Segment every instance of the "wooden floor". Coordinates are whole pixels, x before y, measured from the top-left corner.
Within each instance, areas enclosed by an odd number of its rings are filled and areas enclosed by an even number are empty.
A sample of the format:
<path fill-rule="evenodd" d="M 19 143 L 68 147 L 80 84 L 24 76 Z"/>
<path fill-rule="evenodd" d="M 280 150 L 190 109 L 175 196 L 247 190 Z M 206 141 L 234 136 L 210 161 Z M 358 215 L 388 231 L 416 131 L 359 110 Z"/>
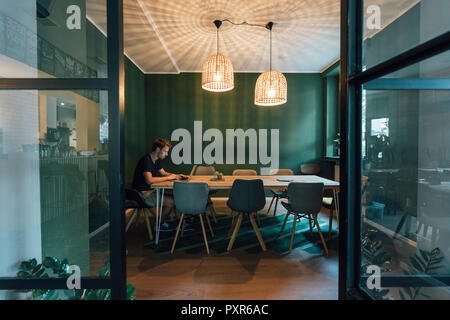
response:
<path fill-rule="evenodd" d="M 279 299 L 338 299 L 338 251 L 330 249 L 328 257 L 320 255 L 312 255 L 300 249 L 293 250 L 291 254 L 281 255 L 270 250 L 257 255 L 247 253 L 243 251 L 233 251 L 229 254 L 208 256 L 205 249 L 201 255 L 195 255 L 177 251 L 173 254 L 156 254 L 150 250 L 145 250 L 142 245 L 148 241 L 144 220 L 142 219 L 131 226 L 127 234 L 127 268 L 128 282 L 137 288 L 134 296 L 138 299 L 161 299 L 178 300 L 201 299 Z M 225 199 L 213 199 L 216 209 L 220 213 L 228 213 L 231 211 L 226 207 Z M 277 214 L 283 214 L 285 209 L 278 205 Z M 267 198 L 267 207 L 271 199 Z M 328 215 L 324 214 L 324 218 L 328 219 Z"/>

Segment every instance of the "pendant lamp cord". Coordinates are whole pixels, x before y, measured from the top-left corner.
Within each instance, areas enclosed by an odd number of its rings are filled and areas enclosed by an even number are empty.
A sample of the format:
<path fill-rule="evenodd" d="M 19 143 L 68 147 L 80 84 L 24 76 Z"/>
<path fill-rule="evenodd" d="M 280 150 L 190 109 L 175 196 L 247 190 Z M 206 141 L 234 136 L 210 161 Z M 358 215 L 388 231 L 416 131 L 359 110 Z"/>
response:
<path fill-rule="evenodd" d="M 217 46 L 216 44 L 217 49 L 216 62 L 216 66 L 215 70 L 217 74 L 218 71 L 218 62 L 219 46 L 219 27 L 217 27 Z"/>
<path fill-rule="evenodd" d="M 269 84 L 270 88 L 272 87 L 272 83 L 271 82 L 272 78 L 271 74 L 272 70 L 272 28 L 268 29 L 270 30 L 270 61 L 269 78 Z"/>
<path fill-rule="evenodd" d="M 270 29 L 270 70 L 272 70 L 272 29 Z"/>

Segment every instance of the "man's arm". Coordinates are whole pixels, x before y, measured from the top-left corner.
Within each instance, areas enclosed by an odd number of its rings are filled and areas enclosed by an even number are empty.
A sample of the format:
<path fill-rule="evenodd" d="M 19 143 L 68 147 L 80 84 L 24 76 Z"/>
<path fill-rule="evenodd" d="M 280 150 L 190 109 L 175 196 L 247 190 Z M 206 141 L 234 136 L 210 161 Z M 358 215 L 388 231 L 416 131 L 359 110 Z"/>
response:
<path fill-rule="evenodd" d="M 159 173 L 164 177 L 165 177 L 173 175 L 177 176 L 179 180 L 182 177 L 188 177 L 183 174 L 175 174 L 167 172 L 162 168 L 159 171 Z"/>
<path fill-rule="evenodd" d="M 174 180 L 178 179 L 178 176 L 173 174 L 171 174 L 161 177 L 153 177 L 151 173 L 151 172 L 146 171 L 148 172 L 143 172 L 144 177 L 147 184 L 152 185 L 150 184 L 161 182 Z"/>

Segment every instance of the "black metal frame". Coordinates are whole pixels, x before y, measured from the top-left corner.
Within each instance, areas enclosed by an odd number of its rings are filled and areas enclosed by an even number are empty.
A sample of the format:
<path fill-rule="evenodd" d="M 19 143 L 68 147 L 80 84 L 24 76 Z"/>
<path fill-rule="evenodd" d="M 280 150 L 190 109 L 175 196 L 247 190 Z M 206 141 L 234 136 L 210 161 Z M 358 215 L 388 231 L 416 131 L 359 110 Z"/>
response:
<path fill-rule="evenodd" d="M 450 83 L 449 79 L 378 79 L 383 76 L 446 51 L 450 49 L 450 31 L 366 70 L 362 72 L 363 44 L 363 0 L 341 0 L 341 61 L 340 84 L 341 132 L 340 200 L 339 281 L 339 299 L 373 299 L 365 291 L 360 288 L 360 280 L 368 277 L 360 275 L 361 255 L 360 245 L 361 241 L 361 180 L 362 176 L 361 153 L 361 97 L 363 88 L 373 90 L 450 90 Z M 450 277 L 446 275 L 426 276 L 428 275 L 400 276 L 381 276 L 381 287 L 421 286 L 436 286 L 449 283 Z"/>
<path fill-rule="evenodd" d="M 109 192 L 110 214 L 110 278 L 81 277 L 81 289 L 111 289 L 111 300 L 126 299 L 126 260 L 125 237 L 125 218 L 123 214 L 124 176 L 124 130 L 123 126 L 124 116 L 124 69 L 123 46 L 123 0 L 107 0 L 108 49 L 108 79 L 65 79 L 55 78 L 50 79 L 12 78 L 0 78 L 0 90 L 70 90 L 79 89 L 108 90 L 109 136 Z M 29 279 L 17 278 L 0 278 L 0 290 L 25 289 L 67 289 L 66 279 L 62 278 Z"/>

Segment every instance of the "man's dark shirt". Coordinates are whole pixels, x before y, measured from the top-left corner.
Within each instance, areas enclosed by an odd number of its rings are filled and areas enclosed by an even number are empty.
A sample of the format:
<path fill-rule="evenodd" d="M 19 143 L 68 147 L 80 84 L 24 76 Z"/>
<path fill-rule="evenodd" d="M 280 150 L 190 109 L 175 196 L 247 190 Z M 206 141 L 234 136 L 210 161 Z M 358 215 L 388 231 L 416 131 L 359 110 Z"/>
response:
<path fill-rule="evenodd" d="M 150 172 L 153 177 L 159 177 L 162 175 L 158 172 L 161 169 L 160 160 L 159 158 L 154 164 L 150 156 L 150 155 L 144 155 L 139 161 L 135 169 L 133 183 L 133 188 L 139 191 L 150 190 L 151 186 L 147 183 L 144 177 L 144 172 Z"/>

